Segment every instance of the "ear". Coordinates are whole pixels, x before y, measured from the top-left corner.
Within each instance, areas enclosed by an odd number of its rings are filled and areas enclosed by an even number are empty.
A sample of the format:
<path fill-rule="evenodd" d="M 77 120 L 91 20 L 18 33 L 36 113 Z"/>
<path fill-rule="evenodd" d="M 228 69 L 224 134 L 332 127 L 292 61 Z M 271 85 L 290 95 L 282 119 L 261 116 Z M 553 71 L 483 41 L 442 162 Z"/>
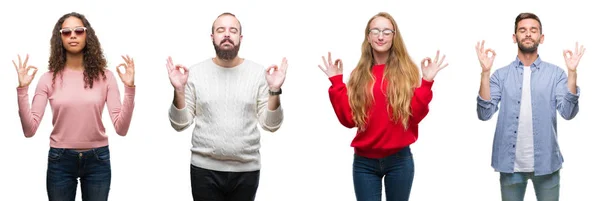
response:
<path fill-rule="evenodd" d="M 544 40 L 544 34 L 541 34 L 540 38 L 540 42 L 538 43 L 543 44 Z"/>
<path fill-rule="evenodd" d="M 517 42 L 517 38 L 516 34 L 513 34 L 513 38 L 512 36 L 513 40 L 513 43 L 517 43 L 518 41 Z"/>
<path fill-rule="evenodd" d="M 243 38 L 243 35 L 240 34 L 239 43 L 241 43 Z"/>

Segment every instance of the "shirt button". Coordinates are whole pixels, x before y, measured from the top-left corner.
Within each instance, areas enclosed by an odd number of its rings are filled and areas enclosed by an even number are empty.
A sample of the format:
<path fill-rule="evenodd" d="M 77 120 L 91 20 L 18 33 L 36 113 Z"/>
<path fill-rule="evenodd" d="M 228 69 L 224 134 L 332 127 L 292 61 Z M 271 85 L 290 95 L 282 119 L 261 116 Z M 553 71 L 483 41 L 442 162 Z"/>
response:
<path fill-rule="evenodd" d="M 516 119 L 520 118 L 518 117 L 517 115 Z"/>
<path fill-rule="evenodd" d="M 517 133 L 517 131 L 514 131 L 514 133 Z"/>
<path fill-rule="evenodd" d="M 515 145 L 513 143 L 512 147 L 515 148 Z"/>
<path fill-rule="evenodd" d="M 518 104 L 520 104 L 520 101 L 518 101 Z"/>

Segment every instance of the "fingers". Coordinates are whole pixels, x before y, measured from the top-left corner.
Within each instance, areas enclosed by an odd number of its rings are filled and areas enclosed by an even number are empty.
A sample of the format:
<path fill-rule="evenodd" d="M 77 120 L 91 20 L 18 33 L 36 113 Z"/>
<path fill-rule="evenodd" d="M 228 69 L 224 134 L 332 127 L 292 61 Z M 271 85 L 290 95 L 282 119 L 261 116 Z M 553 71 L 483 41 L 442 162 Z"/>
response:
<path fill-rule="evenodd" d="M 285 73 L 287 70 L 288 65 L 287 60 L 287 58 L 285 57 L 283 57 L 281 65 L 281 71 Z"/>
<path fill-rule="evenodd" d="M 333 65 L 331 56 L 331 52 L 328 52 L 328 62 L 329 66 Z"/>
<path fill-rule="evenodd" d="M 442 65 L 445 59 L 446 55 L 444 54 L 441 59 L 441 60 L 437 62 L 438 66 L 441 66 L 441 63 Z"/>
<path fill-rule="evenodd" d="M 494 59 L 496 55 L 495 51 L 493 49 L 487 48 L 489 49 L 486 49 L 484 53 L 485 53 L 485 57 L 489 58 Z M 491 51 L 492 55 L 493 56 L 488 56 Z"/>
<path fill-rule="evenodd" d="M 19 67 L 20 68 L 22 68 L 22 61 L 20 55 L 18 55 Z"/>
<path fill-rule="evenodd" d="M 576 42 L 576 46 L 578 46 L 578 54 L 580 56 L 582 56 L 584 54 L 585 50 L 584 46 L 582 45 L 579 46 L 578 45 L 578 42 Z"/>
<path fill-rule="evenodd" d="M 29 56 L 30 55 L 26 54 L 26 57 L 23 64 L 22 65 L 23 67 L 27 66 L 28 58 L 29 60 Z"/>
<path fill-rule="evenodd" d="M 342 70 L 343 72 L 343 63 L 341 59 L 337 59 L 335 62 L 335 64 L 341 72 Z"/>
<path fill-rule="evenodd" d="M 424 68 L 424 67 L 429 65 L 431 62 L 431 58 L 428 57 L 424 58 L 421 62 L 421 67 Z M 427 65 L 426 63 L 427 61 Z"/>
<path fill-rule="evenodd" d="M 132 58 L 128 55 L 123 56 L 122 54 L 121 56 L 125 61 L 127 65 L 124 67 L 129 68 L 135 67 L 134 66 L 133 58 Z"/>
<path fill-rule="evenodd" d="M 571 50 L 564 50 L 563 53 L 563 57 L 564 55 L 565 59 L 568 59 L 572 57 L 573 53 Z"/>
<path fill-rule="evenodd" d="M 183 70 L 182 74 L 188 74 L 189 71 L 188 68 L 180 64 L 177 64 L 175 67 L 176 70 L 180 72 L 182 71 L 180 70 Z"/>
<path fill-rule="evenodd" d="M 116 66 L 116 70 L 120 77 L 124 74 L 122 72 L 120 69 L 121 65 L 122 66 L 126 68 L 127 65 L 124 63 L 122 63 Z"/>
<path fill-rule="evenodd" d="M 434 63 L 438 64 L 436 63 L 438 63 L 439 55 L 440 51 L 438 50 L 437 49 L 436 55 L 434 59 Z"/>
<path fill-rule="evenodd" d="M 448 67 L 448 63 L 447 63 L 443 65 L 438 68 L 438 70 L 440 70 L 446 67 L 447 65 Z"/>
<path fill-rule="evenodd" d="M 485 40 L 482 40 L 480 44 L 478 41 L 477 45 L 477 49 L 478 53 L 482 53 L 484 50 L 484 48 Z"/>
<path fill-rule="evenodd" d="M 30 69 L 34 69 L 34 70 L 31 75 L 33 77 L 35 77 L 35 75 L 38 70 L 38 68 L 34 66 L 29 66 L 27 67 L 27 71 L 28 73 Z"/>
<path fill-rule="evenodd" d="M 323 63 L 326 68 L 329 68 L 329 65 L 328 65 L 326 60 L 324 56 L 322 56 Z"/>
<path fill-rule="evenodd" d="M 14 66 L 17 71 L 17 73 L 19 69 L 17 65 L 13 59 L 12 62 Z"/>
<path fill-rule="evenodd" d="M 271 71 L 273 71 L 277 70 L 277 66 L 276 65 L 272 65 L 270 66 L 266 69 L 266 73 L 267 75 L 271 74 Z"/>
<path fill-rule="evenodd" d="M 326 73 L 326 69 L 321 66 L 322 65 L 318 65 L 318 66 L 322 71 Z"/>

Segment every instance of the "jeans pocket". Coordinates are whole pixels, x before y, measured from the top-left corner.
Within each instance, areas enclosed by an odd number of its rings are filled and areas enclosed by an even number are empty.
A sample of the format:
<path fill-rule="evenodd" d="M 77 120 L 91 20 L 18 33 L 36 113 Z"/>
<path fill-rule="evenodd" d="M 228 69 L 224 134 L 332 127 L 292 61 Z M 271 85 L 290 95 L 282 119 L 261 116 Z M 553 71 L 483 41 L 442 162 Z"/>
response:
<path fill-rule="evenodd" d="M 63 150 L 65 149 L 56 148 L 52 148 L 52 146 L 49 150 L 48 155 L 48 160 L 51 161 L 56 161 L 60 159 L 63 153 Z"/>
<path fill-rule="evenodd" d="M 95 150 L 94 152 L 97 160 L 100 161 L 107 162 L 105 161 L 110 161 L 110 153 L 109 149 L 104 149 L 100 150 Z"/>

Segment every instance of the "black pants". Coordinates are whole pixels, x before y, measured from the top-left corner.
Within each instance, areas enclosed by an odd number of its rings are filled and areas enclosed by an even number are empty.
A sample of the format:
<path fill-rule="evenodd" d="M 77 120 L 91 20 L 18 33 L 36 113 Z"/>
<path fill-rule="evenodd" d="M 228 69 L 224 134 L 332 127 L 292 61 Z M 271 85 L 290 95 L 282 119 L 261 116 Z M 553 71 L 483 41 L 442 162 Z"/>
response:
<path fill-rule="evenodd" d="M 191 165 L 191 183 L 193 199 L 195 201 L 254 201 L 259 183 L 260 172 L 259 170 L 250 172 L 225 172 L 209 170 Z"/>

